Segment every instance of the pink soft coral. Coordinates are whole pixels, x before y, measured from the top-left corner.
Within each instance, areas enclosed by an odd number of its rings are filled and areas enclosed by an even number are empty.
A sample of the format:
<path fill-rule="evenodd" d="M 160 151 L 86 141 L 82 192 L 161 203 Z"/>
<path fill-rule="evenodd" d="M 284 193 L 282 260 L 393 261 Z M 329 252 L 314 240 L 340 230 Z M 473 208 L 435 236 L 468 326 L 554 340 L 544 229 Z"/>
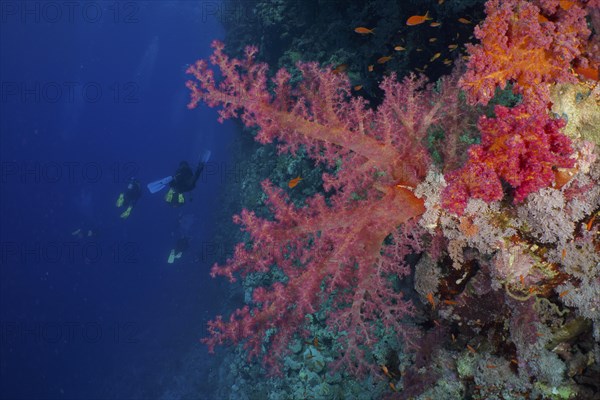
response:
<path fill-rule="evenodd" d="M 411 341 L 411 331 L 402 324 L 402 318 L 413 313 L 413 307 L 392 284 L 391 277 L 404 277 L 409 271 L 403 260 L 410 247 L 420 246 L 416 236 L 407 234 L 402 227 L 424 212 L 423 201 L 415 196 L 411 190 L 422 180 L 430 161 L 423 143 L 429 127 L 442 121 L 457 96 L 456 83 L 445 81 L 440 92 L 424 87 L 424 80 L 411 76 L 398 84 L 394 76 L 385 78 L 381 85 L 385 95 L 383 102 L 376 110 L 369 109 L 364 99 L 351 96 L 349 80 L 342 74 L 335 74 L 312 63 L 297 65 L 303 78 L 298 85 L 290 85 L 290 74 L 282 69 L 274 76 L 272 89 L 268 89 L 267 66 L 254 62 L 255 48 L 247 48 L 245 60 L 231 59 L 224 54 L 222 43 L 215 42 L 211 61 L 221 69 L 222 80 L 218 84 L 206 62 L 200 60 L 188 70 L 197 79 L 187 83 L 192 92 L 191 108 L 201 100 L 212 106 L 221 105 L 220 119 L 240 116 L 245 125 L 261 127 L 256 139 L 266 144 L 276 139 L 280 150 L 294 152 L 302 145 L 312 159 L 329 166 L 337 166 L 335 174 L 326 174 L 323 178 L 329 197 L 318 194 L 308 200 L 305 207 L 297 208 L 290 204 L 285 192 L 266 181 L 262 184 L 273 219 L 264 219 L 245 209 L 235 220 L 250 234 L 250 243 L 236 246 L 234 256 L 223 266 L 213 266 L 212 276 L 223 275 L 234 281 L 236 274 L 243 276 L 253 272 L 266 272 L 276 265 L 285 275 L 284 281 L 253 290 L 253 305 L 239 309 L 226 321 L 219 317 L 209 324 L 211 336 L 203 340 L 211 348 L 228 341 L 243 342 L 251 355 L 260 355 L 267 340 L 269 348 L 264 360 L 276 370 L 278 358 L 287 351 L 287 345 L 295 333 L 302 333 L 306 315 L 321 309 L 323 302 L 328 301 L 327 325 L 338 332 L 343 349 L 340 360 L 350 372 L 361 374 L 372 364 L 362 351 L 376 342 L 375 323 Z"/>
<path fill-rule="evenodd" d="M 489 202 L 499 200 L 503 198 L 502 179 L 514 189 L 514 201 L 521 202 L 527 195 L 551 184 L 554 178 L 553 167 L 570 168 L 575 161 L 569 157 L 572 152 L 570 139 L 562 134 L 560 130 L 566 123 L 561 119 L 552 119 L 544 108 L 531 105 L 520 105 L 513 108 L 495 106 L 496 118 L 481 117 L 478 126 L 482 136 L 480 145 L 474 145 L 469 150 L 469 159 L 465 167 L 447 175 L 448 185 L 443 194 L 442 202 L 445 209 L 462 214 L 469 198 L 479 198 Z"/>

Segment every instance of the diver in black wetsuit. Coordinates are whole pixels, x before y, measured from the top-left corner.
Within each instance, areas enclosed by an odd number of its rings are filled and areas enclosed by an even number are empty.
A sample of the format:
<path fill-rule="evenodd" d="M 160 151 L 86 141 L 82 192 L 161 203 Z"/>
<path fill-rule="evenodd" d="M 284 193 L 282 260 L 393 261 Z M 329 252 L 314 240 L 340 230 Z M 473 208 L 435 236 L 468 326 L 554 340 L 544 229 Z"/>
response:
<path fill-rule="evenodd" d="M 173 177 L 173 179 L 169 184 L 170 188 L 165 197 L 166 201 L 175 206 L 182 205 L 185 201 L 183 194 L 184 193 L 192 191 L 195 187 L 198 180 L 204 168 L 205 163 L 201 161 L 194 172 L 186 161 L 182 161 Z"/>
<path fill-rule="evenodd" d="M 120 217 L 125 219 L 129 217 L 130 213 L 142 194 L 141 186 L 139 182 L 135 177 L 131 177 L 125 191 L 119 195 L 116 204 L 117 207 L 125 206 L 126 208 L 120 216 Z"/>

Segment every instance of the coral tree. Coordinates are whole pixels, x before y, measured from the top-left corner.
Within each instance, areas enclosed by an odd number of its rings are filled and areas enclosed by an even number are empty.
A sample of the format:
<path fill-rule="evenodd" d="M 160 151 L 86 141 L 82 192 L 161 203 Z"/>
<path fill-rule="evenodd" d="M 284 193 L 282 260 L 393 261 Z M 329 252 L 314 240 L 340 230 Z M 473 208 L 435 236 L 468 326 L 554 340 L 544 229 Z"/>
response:
<path fill-rule="evenodd" d="M 330 328 L 345 332 L 345 357 L 351 358 L 357 372 L 363 372 L 369 362 L 363 359 L 361 345 L 372 345 L 375 341 L 373 320 L 381 321 L 387 331 L 407 332 L 400 320 L 413 312 L 413 306 L 391 285 L 390 276 L 405 276 L 409 271 L 402 258 L 410 252 L 406 245 L 409 241 L 397 228 L 424 211 L 423 201 L 411 191 L 424 177 L 429 161 L 423 142 L 429 128 L 442 120 L 454 94 L 456 99 L 455 83 L 444 84 L 441 92 L 424 86 L 424 79 L 411 76 L 399 84 L 393 76 L 384 79 L 381 85 L 386 97 L 376 110 L 370 109 L 364 99 L 350 95 L 350 84 L 346 77 L 318 67 L 315 63 L 297 64 L 303 80 L 294 87 L 290 82 L 290 74 L 282 69 L 274 76 L 272 91 L 267 86 L 267 66 L 254 61 L 255 48 L 248 47 L 245 60 L 227 58 L 220 42 L 214 42 L 215 51 L 210 61 L 220 68 L 223 80 L 217 85 L 212 71 L 202 59 L 188 70 L 197 79 L 187 83 L 192 92 L 191 108 L 201 100 L 211 106 L 222 105 L 221 119 L 239 116 L 247 127 L 261 127 L 256 139 L 264 143 L 277 140 L 280 151 L 297 151 L 302 145 L 312 159 L 337 171 L 323 176 L 324 189 L 330 193 L 327 199 L 320 193 L 309 199 L 304 207 L 297 208 L 290 204 L 284 192 L 265 180 L 263 187 L 273 219 L 263 219 L 246 210 L 234 219 L 250 234 L 250 244 L 238 244 L 233 257 L 223 266 L 214 266 L 212 276 L 223 275 L 234 281 L 236 273 L 267 272 L 274 264 L 283 271 L 287 280 L 253 291 L 254 306 L 237 310 L 227 322 L 220 318 L 210 323 L 211 337 L 205 340 L 211 349 L 227 340 L 244 342 L 251 355 L 259 355 L 266 334 L 270 329 L 270 350 L 265 360 L 273 367 L 275 357 L 284 353 L 293 333 L 301 333 L 305 316 L 318 310 L 322 302 L 329 298 L 333 303 L 326 322 Z"/>

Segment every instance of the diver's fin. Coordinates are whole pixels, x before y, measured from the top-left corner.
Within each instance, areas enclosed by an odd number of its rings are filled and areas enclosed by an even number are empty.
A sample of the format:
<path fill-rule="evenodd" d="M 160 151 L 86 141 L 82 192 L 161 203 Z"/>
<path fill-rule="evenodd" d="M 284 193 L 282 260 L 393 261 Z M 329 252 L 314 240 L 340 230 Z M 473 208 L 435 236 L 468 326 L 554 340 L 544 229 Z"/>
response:
<path fill-rule="evenodd" d="M 174 262 L 175 258 L 176 258 L 174 249 L 173 248 L 170 252 L 168 259 L 168 263 L 171 264 Z"/>
<path fill-rule="evenodd" d="M 148 190 L 153 194 L 158 192 L 165 188 L 173 179 L 173 176 L 169 176 L 162 179 L 152 182 L 148 184 L 147 185 Z"/>
<path fill-rule="evenodd" d="M 209 150 L 205 150 L 202 154 L 200 158 L 200 162 L 205 163 L 209 160 L 211 155 L 211 151 Z"/>
<path fill-rule="evenodd" d="M 165 200 L 168 202 L 170 202 L 172 201 L 174 192 L 172 188 L 171 187 L 165 196 Z"/>
<path fill-rule="evenodd" d="M 121 193 L 118 198 L 116 202 L 116 207 L 121 207 L 123 205 L 124 201 L 124 195 L 125 194 Z"/>
<path fill-rule="evenodd" d="M 129 206 L 120 216 L 120 217 L 125 219 L 128 218 L 132 209 L 132 206 Z"/>

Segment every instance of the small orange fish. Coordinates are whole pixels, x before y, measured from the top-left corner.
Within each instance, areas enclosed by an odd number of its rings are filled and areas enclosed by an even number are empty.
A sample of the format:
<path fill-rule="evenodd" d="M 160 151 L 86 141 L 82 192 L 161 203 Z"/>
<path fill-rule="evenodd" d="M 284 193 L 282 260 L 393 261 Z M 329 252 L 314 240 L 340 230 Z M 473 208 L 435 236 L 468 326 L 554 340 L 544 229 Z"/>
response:
<path fill-rule="evenodd" d="M 344 72 L 347 70 L 348 64 L 344 63 L 342 64 L 340 64 L 333 69 L 332 72 L 337 74 L 340 73 Z"/>
<path fill-rule="evenodd" d="M 472 23 L 469 19 L 463 18 L 462 17 L 458 19 L 458 23 L 459 22 L 463 24 L 472 24 Z"/>
<path fill-rule="evenodd" d="M 430 38 L 429 41 L 431 43 L 435 42 L 436 40 L 437 42 L 437 38 Z"/>
<path fill-rule="evenodd" d="M 371 72 L 373 72 L 374 66 L 375 65 L 369 65 L 368 67 L 368 71 Z"/>
<path fill-rule="evenodd" d="M 390 56 L 384 56 L 377 59 L 377 63 L 379 64 L 383 64 L 387 62 L 393 58 Z"/>
<path fill-rule="evenodd" d="M 539 14 L 538 17 L 538 22 L 540 23 L 544 23 L 549 22 L 549 19 L 541 14 Z"/>
<path fill-rule="evenodd" d="M 458 303 L 457 301 L 449 300 L 444 300 L 443 303 L 447 305 L 457 305 Z"/>
<path fill-rule="evenodd" d="M 449 65 L 452 64 L 453 61 L 450 59 L 447 58 L 443 60 L 443 62 L 445 65 Z"/>
<path fill-rule="evenodd" d="M 302 179 L 299 175 L 298 177 L 292 179 L 288 182 L 288 186 L 289 188 L 293 188 L 296 187 L 303 178 Z"/>
<path fill-rule="evenodd" d="M 433 293 L 429 292 L 426 297 L 427 297 L 428 302 L 431 304 L 433 310 L 434 308 L 435 310 L 435 303 L 433 295 Z"/>
<path fill-rule="evenodd" d="M 430 62 L 434 61 L 435 60 L 441 56 L 441 52 L 440 54 L 439 52 L 435 54 L 430 58 Z"/>
<path fill-rule="evenodd" d="M 525 281 L 523 275 L 520 275 L 519 278 L 521 285 L 525 285 Z"/>
<path fill-rule="evenodd" d="M 352 88 L 356 91 L 357 91 L 361 90 L 363 86 L 361 85 L 357 85 Z"/>
<path fill-rule="evenodd" d="M 383 365 L 380 365 L 381 368 L 383 372 L 388 378 L 392 378 L 392 376 L 389 371 L 387 367 L 388 366 L 381 364 Z"/>
<path fill-rule="evenodd" d="M 354 29 L 354 33 L 355 32 L 362 35 L 373 34 L 375 34 L 374 33 L 373 29 L 371 29 L 364 27 L 358 27 Z"/>
<path fill-rule="evenodd" d="M 402 46 L 398 45 L 399 46 L 395 46 L 394 49 L 396 51 L 403 51 L 407 49 Z"/>
<path fill-rule="evenodd" d="M 559 293 L 559 297 L 561 298 L 565 296 L 569 293 L 569 290 L 564 290 L 566 291 L 561 291 L 563 292 Z"/>
<path fill-rule="evenodd" d="M 316 336 L 313 340 L 313 346 L 318 349 L 319 347 L 319 342 L 317 337 Z"/>
<path fill-rule="evenodd" d="M 439 22 L 432 22 L 431 24 L 430 22 L 430 27 L 437 27 L 441 26 L 441 23 Z"/>
<path fill-rule="evenodd" d="M 438 5 L 442 5 L 443 4 L 445 0 L 438 0 Z"/>
<path fill-rule="evenodd" d="M 393 384 L 395 383 L 390 382 L 389 385 L 391 389 L 395 392 L 397 392 L 398 391 L 395 385 Z"/>
<path fill-rule="evenodd" d="M 406 24 L 407 25 L 409 26 L 413 26 L 421 24 L 429 20 L 433 20 L 428 15 L 428 11 L 426 14 L 421 16 L 419 15 L 414 15 L 408 18 Z"/>
<path fill-rule="evenodd" d="M 563 248 L 561 255 L 561 261 L 565 261 L 564 260 L 566 256 L 567 252 L 566 248 Z"/>
<path fill-rule="evenodd" d="M 456 44 L 450 44 L 452 45 L 448 45 L 448 47 L 450 50 L 451 51 L 452 51 L 458 48 L 458 45 Z"/>
<path fill-rule="evenodd" d="M 595 221 L 596 217 L 599 214 L 594 214 L 591 218 L 586 225 L 586 227 L 587 231 L 591 231 L 593 225 Z"/>
<path fill-rule="evenodd" d="M 495 369 L 496 367 L 495 365 L 489 364 L 485 366 L 490 369 Z"/>
<path fill-rule="evenodd" d="M 467 344 L 466 346 L 467 348 L 470 352 L 475 354 L 476 353 L 478 352 L 471 346 Z"/>

